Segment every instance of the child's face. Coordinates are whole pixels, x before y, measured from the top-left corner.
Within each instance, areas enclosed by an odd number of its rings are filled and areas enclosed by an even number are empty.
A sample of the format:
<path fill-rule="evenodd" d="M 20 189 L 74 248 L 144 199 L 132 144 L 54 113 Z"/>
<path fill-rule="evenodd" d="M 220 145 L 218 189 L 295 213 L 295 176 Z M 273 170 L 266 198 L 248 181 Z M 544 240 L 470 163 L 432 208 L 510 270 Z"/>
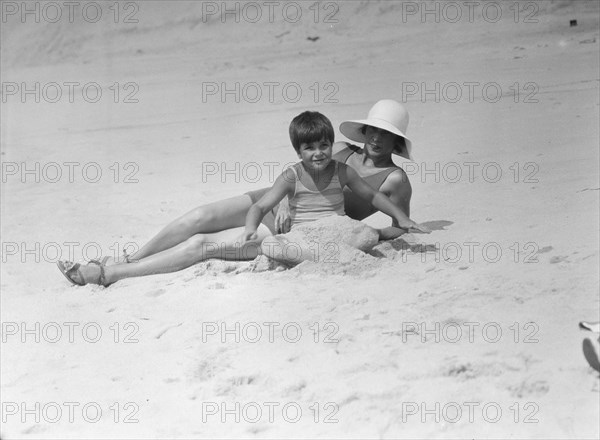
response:
<path fill-rule="evenodd" d="M 323 138 L 322 140 L 309 143 L 301 143 L 299 149 L 298 156 L 307 168 L 318 171 L 320 170 L 324 170 L 331 161 L 332 155 L 332 146 L 331 142 Z"/>

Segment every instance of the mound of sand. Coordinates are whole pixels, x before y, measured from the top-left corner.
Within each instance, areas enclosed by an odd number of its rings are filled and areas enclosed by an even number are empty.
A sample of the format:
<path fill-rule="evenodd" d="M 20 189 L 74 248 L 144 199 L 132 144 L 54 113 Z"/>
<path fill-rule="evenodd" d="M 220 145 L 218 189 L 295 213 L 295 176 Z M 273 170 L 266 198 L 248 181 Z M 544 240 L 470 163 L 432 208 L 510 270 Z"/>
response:
<path fill-rule="evenodd" d="M 309 223 L 295 226 L 289 233 L 269 237 L 263 241 L 261 247 L 263 254 L 275 260 L 286 264 L 293 265 L 306 261 L 328 263 L 347 263 L 356 259 L 359 255 L 372 249 L 378 242 L 379 234 L 375 229 L 362 222 L 354 220 L 346 216 L 332 216 Z"/>

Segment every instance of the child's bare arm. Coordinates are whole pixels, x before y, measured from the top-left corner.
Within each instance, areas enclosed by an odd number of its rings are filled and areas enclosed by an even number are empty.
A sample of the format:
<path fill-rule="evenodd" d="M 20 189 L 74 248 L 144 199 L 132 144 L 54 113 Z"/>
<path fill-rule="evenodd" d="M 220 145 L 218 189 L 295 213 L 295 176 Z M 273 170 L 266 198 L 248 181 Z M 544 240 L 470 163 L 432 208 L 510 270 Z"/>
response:
<path fill-rule="evenodd" d="M 264 196 L 251 206 L 246 216 L 245 230 L 243 236 L 243 241 L 247 241 L 256 237 L 256 231 L 261 221 L 268 212 L 272 209 L 287 195 L 293 193 L 294 185 L 294 176 L 292 171 L 287 168 L 276 180 L 272 187 Z"/>
<path fill-rule="evenodd" d="M 427 233 L 431 231 L 426 227 L 418 224 L 413 221 L 396 205 L 383 193 L 373 190 L 358 174 L 352 167 L 345 166 L 347 184 L 353 192 L 366 201 L 370 203 L 377 209 L 395 219 L 396 223 L 400 228 L 407 229 L 414 229 Z"/>

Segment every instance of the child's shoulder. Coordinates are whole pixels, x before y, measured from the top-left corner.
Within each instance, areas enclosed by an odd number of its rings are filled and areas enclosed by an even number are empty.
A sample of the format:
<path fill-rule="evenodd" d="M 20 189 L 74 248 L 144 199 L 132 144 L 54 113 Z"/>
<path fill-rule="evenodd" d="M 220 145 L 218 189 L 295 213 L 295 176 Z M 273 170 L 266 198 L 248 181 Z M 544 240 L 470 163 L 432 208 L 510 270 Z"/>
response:
<path fill-rule="evenodd" d="M 301 167 L 301 161 L 285 168 L 281 173 L 281 177 L 287 185 L 295 183 L 299 178 L 303 171 Z"/>

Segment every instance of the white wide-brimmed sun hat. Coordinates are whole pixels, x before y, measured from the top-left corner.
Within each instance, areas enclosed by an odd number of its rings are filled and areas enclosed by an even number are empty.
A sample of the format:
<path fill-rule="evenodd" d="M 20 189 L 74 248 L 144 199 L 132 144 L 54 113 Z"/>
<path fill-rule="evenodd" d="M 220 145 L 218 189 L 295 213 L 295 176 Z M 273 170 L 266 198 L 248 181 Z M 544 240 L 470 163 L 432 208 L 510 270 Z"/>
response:
<path fill-rule="evenodd" d="M 358 142 L 364 143 L 366 138 L 362 128 L 366 125 L 383 129 L 396 135 L 404 139 L 405 147 L 400 148 L 396 146 L 393 153 L 412 160 L 412 143 L 405 135 L 409 121 L 409 116 L 408 112 L 404 106 L 396 101 L 388 99 L 384 99 L 377 102 L 370 110 L 366 119 L 362 120 L 355 120 L 342 122 L 339 128 L 341 133 L 349 139 Z"/>

